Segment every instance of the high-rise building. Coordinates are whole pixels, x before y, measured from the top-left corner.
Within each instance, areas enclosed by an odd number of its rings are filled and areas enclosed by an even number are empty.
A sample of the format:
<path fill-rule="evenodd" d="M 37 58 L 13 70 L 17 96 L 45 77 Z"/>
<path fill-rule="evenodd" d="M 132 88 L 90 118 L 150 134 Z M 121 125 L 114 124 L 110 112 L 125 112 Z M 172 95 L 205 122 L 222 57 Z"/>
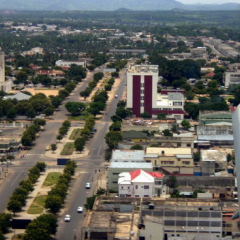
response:
<path fill-rule="evenodd" d="M 238 197 L 239 207 L 240 205 L 240 105 L 238 105 L 237 109 L 234 111 L 232 119 L 233 123 L 233 131 L 234 141 L 235 159 L 236 171 L 237 179 Z M 233 217 L 233 219 L 239 218 L 239 208 L 237 212 Z"/>
<path fill-rule="evenodd" d="M 130 65 L 127 74 L 127 108 L 131 110 L 135 116 L 139 117 L 142 113 L 146 112 L 152 116 L 156 116 L 160 113 L 163 113 L 170 117 L 178 119 L 183 119 L 184 111 L 184 96 L 181 90 L 166 90 L 160 94 L 158 92 L 158 84 L 159 80 L 158 71 L 158 65 Z"/>
<path fill-rule="evenodd" d="M 3 51 L 2 52 L 0 47 L 0 83 L 4 83 L 5 81 L 5 55 Z"/>

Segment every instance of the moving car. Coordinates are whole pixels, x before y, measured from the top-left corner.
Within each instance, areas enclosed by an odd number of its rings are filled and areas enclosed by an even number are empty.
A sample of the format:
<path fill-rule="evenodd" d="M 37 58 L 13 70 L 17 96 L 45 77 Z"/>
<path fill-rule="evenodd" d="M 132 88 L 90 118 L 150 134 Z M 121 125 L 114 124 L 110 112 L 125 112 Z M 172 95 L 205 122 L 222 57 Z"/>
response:
<path fill-rule="evenodd" d="M 70 222 L 71 218 L 71 216 L 69 215 L 65 215 L 64 220 L 66 222 Z"/>
<path fill-rule="evenodd" d="M 85 186 L 86 189 L 90 189 L 91 188 L 91 184 L 87 182 Z"/>
<path fill-rule="evenodd" d="M 118 95 L 116 93 L 115 98 L 118 98 Z"/>
<path fill-rule="evenodd" d="M 82 213 L 83 211 L 83 207 L 79 206 L 77 210 L 78 213 Z"/>

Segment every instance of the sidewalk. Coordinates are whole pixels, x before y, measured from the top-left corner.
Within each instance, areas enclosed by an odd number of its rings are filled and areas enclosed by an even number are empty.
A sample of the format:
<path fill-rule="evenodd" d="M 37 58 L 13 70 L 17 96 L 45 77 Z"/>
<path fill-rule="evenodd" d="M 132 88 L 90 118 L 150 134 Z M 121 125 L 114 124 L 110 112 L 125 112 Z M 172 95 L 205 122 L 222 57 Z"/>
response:
<path fill-rule="evenodd" d="M 89 152 L 89 150 L 87 149 L 83 150 L 81 153 L 74 150 L 73 154 L 71 155 L 61 155 L 61 153 L 66 143 L 74 142 L 74 140 L 71 140 L 69 139 L 71 135 L 75 128 L 76 129 L 81 129 L 84 127 L 80 127 L 81 126 L 77 127 L 71 127 L 67 135 L 59 142 L 56 139 L 57 150 L 53 152 L 50 150 L 45 152 L 45 156 L 49 158 L 55 158 L 53 159 L 60 158 L 72 158 L 70 159 L 78 158 L 82 158 L 88 156 Z"/>

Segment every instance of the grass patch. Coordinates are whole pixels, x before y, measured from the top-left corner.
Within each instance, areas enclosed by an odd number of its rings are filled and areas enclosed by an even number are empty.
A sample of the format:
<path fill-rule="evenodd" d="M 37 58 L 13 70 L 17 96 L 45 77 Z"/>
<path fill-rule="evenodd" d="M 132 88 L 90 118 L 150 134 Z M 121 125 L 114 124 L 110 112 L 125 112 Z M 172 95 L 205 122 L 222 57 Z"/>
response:
<path fill-rule="evenodd" d="M 71 143 L 66 143 L 60 155 L 71 155 L 73 153 L 74 149 L 74 143 L 70 142 Z"/>
<path fill-rule="evenodd" d="M 41 214 L 44 210 L 45 201 L 47 197 L 47 195 L 40 195 L 42 196 L 37 196 L 34 200 L 27 212 L 29 214 Z"/>
<path fill-rule="evenodd" d="M 77 115 L 79 116 L 68 116 L 68 120 L 85 120 L 86 117 L 82 115 Z"/>
<path fill-rule="evenodd" d="M 47 176 L 43 184 L 43 186 L 50 187 L 48 186 L 52 186 L 57 183 L 58 180 L 61 175 L 61 173 L 57 172 L 50 172 Z"/>
<path fill-rule="evenodd" d="M 82 129 L 78 128 L 76 129 L 74 129 L 71 134 L 69 138 L 71 140 L 75 140 L 80 137 L 80 136 Z"/>

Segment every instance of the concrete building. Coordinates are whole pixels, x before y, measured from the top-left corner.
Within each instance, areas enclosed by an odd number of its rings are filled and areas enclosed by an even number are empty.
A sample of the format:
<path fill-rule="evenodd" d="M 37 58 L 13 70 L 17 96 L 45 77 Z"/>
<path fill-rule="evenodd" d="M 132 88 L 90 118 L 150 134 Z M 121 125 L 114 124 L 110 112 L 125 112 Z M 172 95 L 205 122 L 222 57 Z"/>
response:
<path fill-rule="evenodd" d="M 139 239 L 144 240 L 152 239 L 161 240 L 167 239 L 196 240 L 222 240 L 222 212 L 221 207 L 218 201 L 210 200 L 178 199 L 175 200 L 171 199 L 167 199 L 167 201 L 152 201 L 151 205 L 144 203 L 141 206 L 141 222 L 139 234 Z M 154 225 L 155 227 L 154 231 L 152 231 Z"/>
<path fill-rule="evenodd" d="M 110 49 L 109 52 L 110 55 L 114 55 L 118 54 L 127 55 L 127 54 L 132 55 L 142 55 L 146 53 L 146 50 L 142 49 Z"/>
<path fill-rule="evenodd" d="M 215 172 L 224 171 L 228 170 L 227 169 L 227 156 L 225 152 L 223 152 L 216 150 L 212 150 L 212 149 L 210 150 L 201 150 L 201 168 L 202 176 L 210 176 L 215 174 Z"/>
<path fill-rule="evenodd" d="M 11 91 L 12 83 L 11 81 L 6 81 L 5 78 L 5 54 L 1 49 L 0 47 L 0 90 L 7 92 L 7 93 Z"/>
<path fill-rule="evenodd" d="M 144 157 L 144 158 L 146 162 L 152 163 L 153 167 L 155 171 L 161 171 L 164 173 L 168 174 L 193 175 L 194 164 L 193 159 L 192 149 L 190 147 L 188 148 L 165 148 L 163 147 L 159 148 L 149 147 L 146 149 L 146 153 Z"/>
<path fill-rule="evenodd" d="M 166 194 L 166 189 L 163 184 L 163 174 L 158 172 L 147 172 L 143 170 L 139 169 L 129 172 L 124 172 L 119 174 L 118 185 L 118 189 L 119 197 L 150 197 L 161 196 L 162 194 Z"/>
<path fill-rule="evenodd" d="M 238 197 L 238 203 L 240 207 L 240 146 L 239 148 L 240 144 L 240 105 L 238 105 L 237 109 L 234 111 L 233 116 L 233 129 L 234 141 L 235 159 L 236 171 L 237 179 Z M 232 217 L 235 219 L 240 217 L 239 210 L 238 208 L 238 210 L 234 216 Z"/>
<path fill-rule="evenodd" d="M 144 160 L 144 151 L 142 150 L 113 150 L 112 157 L 108 170 L 108 188 L 109 190 L 118 191 L 118 178 L 120 173 L 125 172 L 129 172 L 138 169 L 140 169 L 151 172 L 153 170 L 152 163 L 146 163 Z"/>
<path fill-rule="evenodd" d="M 199 114 L 199 124 L 202 125 L 227 125 L 232 126 L 232 115 L 233 113 L 229 111 L 215 111 L 211 110 L 213 111 L 200 111 Z"/>
<path fill-rule="evenodd" d="M 70 66 L 74 64 L 80 66 L 84 67 L 85 69 L 86 65 L 86 61 L 69 61 L 63 60 L 59 60 L 55 62 L 55 65 L 61 67 L 69 68 Z"/>
<path fill-rule="evenodd" d="M 233 71 L 227 71 L 224 73 L 223 80 L 225 88 L 227 88 L 231 85 L 239 85 L 240 83 L 240 70 L 237 69 Z"/>
<path fill-rule="evenodd" d="M 147 112 L 151 116 L 156 117 L 160 113 L 165 113 L 169 119 L 170 118 L 183 119 L 184 111 L 184 98 L 183 94 L 179 92 L 167 91 L 166 93 L 160 94 L 157 93 L 157 86 L 159 81 L 158 72 L 158 65 L 130 65 L 130 66 L 127 72 L 127 108 L 131 110 L 135 116 L 139 117 L 141 113 Z"/>

